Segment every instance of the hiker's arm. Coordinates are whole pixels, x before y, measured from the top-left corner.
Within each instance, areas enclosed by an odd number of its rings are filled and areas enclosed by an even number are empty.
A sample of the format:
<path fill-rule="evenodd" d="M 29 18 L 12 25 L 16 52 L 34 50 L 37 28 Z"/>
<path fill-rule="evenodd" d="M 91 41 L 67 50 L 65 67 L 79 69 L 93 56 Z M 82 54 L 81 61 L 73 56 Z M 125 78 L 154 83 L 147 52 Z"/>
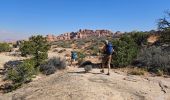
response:
<path fill-rule="evenodd" d="M 105 45 L 102 49 L 102 53 L 104 53 L 106 51 L 106 47 Z"/>

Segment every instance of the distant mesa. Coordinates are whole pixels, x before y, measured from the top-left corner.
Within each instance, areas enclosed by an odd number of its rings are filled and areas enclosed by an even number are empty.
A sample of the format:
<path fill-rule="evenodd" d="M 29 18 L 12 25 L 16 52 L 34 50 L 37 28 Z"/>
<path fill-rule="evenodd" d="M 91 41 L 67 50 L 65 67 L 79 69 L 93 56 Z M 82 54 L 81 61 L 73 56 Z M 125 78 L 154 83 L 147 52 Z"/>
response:
<path fill-rule="evenodd" d="M 81 29 L 77 32 L 75 32 L 65 33 L 58 36 L 52 35 L 48 35 L 46 36 L 48 41 L 53 42 L 51 41 L 66 40 L 79 39 L 83 39 L 93 36 L 99 37 L 106 36 L 113 36 L 113 32 L 112 32 L 108 30 L 94 30 L 96 31 L 87 29 L 81 30 Z M 119 34 L 118 32 L 117 36 Z"/>

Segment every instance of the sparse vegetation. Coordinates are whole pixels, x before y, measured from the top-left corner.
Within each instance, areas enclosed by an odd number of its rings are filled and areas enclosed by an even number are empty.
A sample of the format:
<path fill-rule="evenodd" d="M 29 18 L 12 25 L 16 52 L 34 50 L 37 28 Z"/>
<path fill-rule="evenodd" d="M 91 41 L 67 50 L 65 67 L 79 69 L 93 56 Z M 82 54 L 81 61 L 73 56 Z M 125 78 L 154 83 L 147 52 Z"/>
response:
<path fill-rule="evenodd" d="M 64 69 L 66 68 L 67 64 L 66 65 L 66 60 L 64 59 L 62 59 L 58 57 L 59 58 L 54 57 L 54 58 L 49 59 L 46 63 L 41 65 L 40 67 L 40 71 L 44 74 L 49 75 L 55 73 L 59 68 L 59 70 Z"/>
<path fill-rule="evenodd" d="M 12 50 L 10 49 L 12 49 L 8 43 L 0 43 L 0 52 L 8 52 Z"/>
<path fill-rule="evenodd" d="M 19 87 L 23 84 L 27 82 L 31 81 L 32 77 L 39 72 L 39 65 L 40 65 L 45 62 L 45 61 L 47 58 L 47 53 L 50 48 L 50 47 L 47 42 L 45 38 L 39 35 L 37 36 L 31 36 L 33 37 L 29 38 L 29 41 L 26 41 L 21 44 L 20 49 L 21 52 L 23 56 L 30 55 L 32 56 L 32 58 L 25 60 L 19 64 L 14 67 L 7 66 L 8 68 L 7 73 L 7 77 L 5 79 L 13 81 L 10 87 L 12 88 L 8 90 L 11 91 L 18 88 Z"/>
<path fill-rule="evenodd" d="M 54 42 L 50 45 L 56 45 L 58 47 L 67 48 L 71 48 L 71 46 L 72 42 L 70 41 L 58 41 Z"/>
<path fill-rule="evenodd" d="M 141 68 L 131 68 L 128 70 L 128 74 L 135 75 L 144 75 L 146 72 L 146 70 Z"/>
<path fill-rule="evenodd" d="M 170 74 L 170 52 L 168 51 L 163 50 L 161 47 L 159 47 L 153 46 L 148 48 L 142 49 L 142 50 L 139 54 L 137 59 L 141 64 L 142 62 L 143 67 L 145 67 L 145 65 L 148 70 L 149 71 L 153 72 L 158 73 L 162 71 L 166 73 L 166 74 Z"/>
<path fill-rule="evenodd" d="M 79 65 L 85 60 L 83 59 L 87 56 L 82 52 L 77 52 L 78 56 L 78 63 Z"/>
<path fill-rule="evenodd" d="M 83 48 L 81 47 L 85 46 L 85 40 L 79 39 L 81 40 L 77 40 L 76 42 L 76 46 L 79 48 Z"/>

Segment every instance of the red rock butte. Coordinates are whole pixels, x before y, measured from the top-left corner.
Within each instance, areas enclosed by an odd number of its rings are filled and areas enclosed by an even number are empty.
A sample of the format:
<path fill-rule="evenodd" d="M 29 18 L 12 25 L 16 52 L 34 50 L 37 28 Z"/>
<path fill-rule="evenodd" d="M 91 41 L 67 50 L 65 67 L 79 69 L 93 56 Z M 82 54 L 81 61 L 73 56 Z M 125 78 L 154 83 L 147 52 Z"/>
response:
<path fill-rule="evenodd" d="M 75 32 L 65 33 L 58 36 L 52 35 L 48 35 L 46 36 L 48 41 L 51 41 L 52 43 L 52 41 L 65 40 L 79 39 L 83 39 L 93 36 L 99 37 L 106 36 L 112 36 L 113 34 L 114 33 L 108 30 L 97 30 L 93 31 L 95 30 L 90 30 L 86 29 L 82 30 L 81 29 L 77 32 Z"/>

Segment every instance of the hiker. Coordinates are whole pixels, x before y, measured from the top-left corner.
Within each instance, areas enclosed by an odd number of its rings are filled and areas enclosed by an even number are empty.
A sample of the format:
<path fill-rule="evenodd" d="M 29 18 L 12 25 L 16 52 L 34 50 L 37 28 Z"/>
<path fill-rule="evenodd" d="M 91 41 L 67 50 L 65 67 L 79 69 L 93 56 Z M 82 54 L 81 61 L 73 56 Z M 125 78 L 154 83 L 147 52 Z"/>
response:
<path fill-rule="evenodd" d="M 71 51 L 71 67 L 72 65 L 76 60 L 77 58 L 77 52 L 73 51 Z"/>
<path fill-rule="evenodd" d="M 109 73 L 110 68 L 110 64 L 112 59 L 112 55 L 114 51 L 112 44 L 108 42 L 110 41 L 106 40 L 104 42 L 105 45 L 102 50 L 103 52 L 102 64 L 102 68 L 100 72 L 104 73 L 104 68 L 107 63 L 108 71 L 107 75 L 110 75 L 110 71 Z"/>

